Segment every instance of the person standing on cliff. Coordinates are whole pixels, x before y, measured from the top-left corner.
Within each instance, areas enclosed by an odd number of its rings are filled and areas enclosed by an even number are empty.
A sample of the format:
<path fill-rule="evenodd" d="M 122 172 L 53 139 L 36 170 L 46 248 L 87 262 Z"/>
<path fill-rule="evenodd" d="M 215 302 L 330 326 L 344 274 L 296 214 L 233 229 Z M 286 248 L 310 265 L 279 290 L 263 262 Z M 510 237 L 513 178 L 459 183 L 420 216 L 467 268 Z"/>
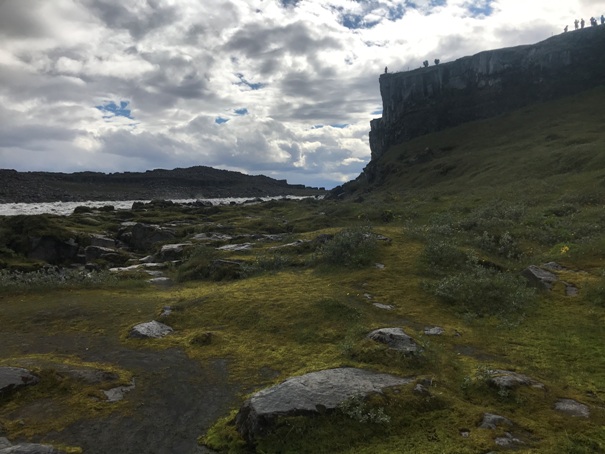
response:
<path fill-rule="evenodd" d="M 387 74 L 388 72 L 388 68 L 386 65 L 385 68 L 384 73 Z"/>
<path fill-rule="evenodd" d="M 567 24 L 564 28 L 564 33 L 567 33 L 568 29 L 568 28 Z"/>
<path fill-rule="evenodd" d="M 582 29 L 584 28 L 585 24 L 585 22 L 583 18 L 582 18 L 580 22 L 581 28 Z"/>
<path fill-rule="evenodd" d="M 601 21 L 601 25 L 605 25 L 605 17 L 602 13 L 600 20 Z"/>
<path fill-rule="evenodd" d="M 579 22 L 576 18 L 574 21 L 575 30 L 577 30 L 579 27 Z"/>

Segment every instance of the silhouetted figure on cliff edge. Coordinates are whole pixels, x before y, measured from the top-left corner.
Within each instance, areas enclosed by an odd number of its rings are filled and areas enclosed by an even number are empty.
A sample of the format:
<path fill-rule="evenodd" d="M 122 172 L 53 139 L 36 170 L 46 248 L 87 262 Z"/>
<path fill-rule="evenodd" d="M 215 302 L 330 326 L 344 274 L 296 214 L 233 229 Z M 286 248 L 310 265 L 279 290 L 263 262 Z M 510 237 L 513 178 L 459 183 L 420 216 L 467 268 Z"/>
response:
<path fill-rule="evenodd" d="M 585 24 L 585 22 L 583 18 L 582 18 L 580 22 L 581 28 L 582 29 L 584 28 Z"/>
<path fill-rule="evenodd" d="M 605 25 L 605 16 L 603 15 L 601 15 L 600 22 L 601 20 L 601 25 Z"/>
<path fill-rule="evenodd" d="M 435 65 L 439 65 L 440 63 L 440 59 L 435 59 L 434 62 Z"/>
<path fill-rule="evenodd" d="M 567 33 L 568 32 L 568 28 L 567 24 L 564 28 L 564 33 Z"/>
<path fill-rule="evenodd" d="M 428 60 L 424 60 L 426 61 L 423 61 L 423 65 L 425 68 L 429 66 L 429 64 Z"/>
<path fill-rule="evenodd" d="M 576 18 L 574 21 L 574 24 L 576 31 L 579 27 L 579 22 Z"/>
<path fill-rule="evenodd" d="M 598 25 L 597 22 L 597 20 L 593 17 L 590 18 L 590 23 L 593 27 Z"/>
<path fill-rule="evenodd" d="M 388 72 L 388 68 L 389 67 L 385 66 L 384 73 L 387 74 Z"/>

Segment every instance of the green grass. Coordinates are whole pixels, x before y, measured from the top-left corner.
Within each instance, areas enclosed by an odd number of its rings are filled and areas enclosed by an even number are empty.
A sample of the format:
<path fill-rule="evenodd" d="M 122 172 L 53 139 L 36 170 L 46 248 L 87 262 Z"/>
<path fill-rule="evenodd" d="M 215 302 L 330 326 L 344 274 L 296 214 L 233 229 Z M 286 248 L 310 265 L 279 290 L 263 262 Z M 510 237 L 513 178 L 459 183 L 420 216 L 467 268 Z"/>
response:
<path fill-rule="evenodd" d="M 3 364 L 19 363 L 23 356 L 14 353 L 24 327 L 32 334 L 84 333 L 134 348 L 180 348 L 201 364 L 215 358 L 228 358 L 230 380 L 251 392 L 295 375 L 338 366 L 351 366 L 432 380 L 431 398 L 413 395 L 412 384 L 367 400 L 365 412 L 382 410 L 391 422 L 363 422 L 341 411 L 310 418 L 281 418 L 273 432 L 258 442 L 256 452 L 429 453 L 483 453 L 498 449 L 493 440 L 504 432 L 476 428 L 484 412 L 502 414 L 518 424 L 512 432 L 526 441 L 520 453 L 605 452 L 605 354 L 602 339 L 605 310 L 603 285 L 605 246 L 603 203 L 605 195 L 605 139 L 600 116 L 605 89 L 599 88 L 581 95 L 524 109 L 496 119 L 469 124 L 418 139 L 389 151 L 378 163 L 380 180 L 370 185 L 358 181 L 347 186 L 347 201 L 279 201 L 247 206 L 121 213 L 104 212 L 96 217 L 97 227 L 83 214 L 53 220 L 69 230 L 84 234 L 95 231 L 116 232 L 124 219 L 158 223 L 183 220 L 178 242 L 198 232 L 220 232 L 232 235 L 281 234 L 280 239 L 256 242 L 250 252 L 224 252 L 213 249 L 223 242 L 199 248 L 174 273 L 185 281 L 163 291 L 137 283 L 91 289 L 45 287 L 4 291 L 0 297 L 4 330 L 12 341 L 0 347 Z M 565 296 L 565 285 L 559 281 L 550 292 L 537 291 L 531 304 L 516 304 L 528 291 L 516 277 L 527 265 L 555 261 L 567 267 L 556 274 L 579 289 L 579 297 Z M 406 357 L 366 339 L 368 331 L 386 326 L 401 326 L 424 347 L 422 355 Z M 495 368 L 518 370 L 545 384 L 545 391 L 523 388 L 504 393 L 485 385 L 485 371 Z M 176 333 L 157 341 L 136 342 L 125 337 L 132 324 L 155 318 L 165 304 L 174 307 L 166 321 Z M 237 407 L 207 431 L 202 440 L 217 449 L 229 452 L 247 452 L 232 423 Z M 0 419 L 11 437 L 48 433 L 67 423 L 64 419 L 52 426 L 41 421 L 25 430 L 13 423 L 3 406 Z M 214 258 L 243 261 L 247 273 L 218 280 L 206 271 Z M 564 396 L 590 405 L 591 418 L 570 418 L 553 411 L 555 401 Z M 99 410 L 46 391 L 76 418 L 94 417 Z M 7 400 L 11 412 L 44 396 L 25 391 Z M 408 161 L 427 147 L 439 151 L 433 161 L 412 165 Z M 369 247 L 357 233 L 368 230 L 391 238 L 390 244 L 375 240 Z M 437 325 L 446 329 L 443 337 L 424 336 L 424 327 Z M 336 241 L 323 245 L 311 241 L 323 234 L 335 235 Z M 277 250 L 270 248 L 299 239 L 312 242 Z M 21 261 L 18 251 L 4 250 L 0 253 Z M 72 392 L 81 397 L 86 390 L 73 384 Z M 391 311 L 379 309 L 372 302 L 393 306 Z M 460 435 L 461 429 L 471 430 L 468 439 Z M 362 194 L 363 203 L 351 202 Z M 117 411 L 131 411 L 126 404 Z M 497 310 L 503 305 L 515 310 Z"/>

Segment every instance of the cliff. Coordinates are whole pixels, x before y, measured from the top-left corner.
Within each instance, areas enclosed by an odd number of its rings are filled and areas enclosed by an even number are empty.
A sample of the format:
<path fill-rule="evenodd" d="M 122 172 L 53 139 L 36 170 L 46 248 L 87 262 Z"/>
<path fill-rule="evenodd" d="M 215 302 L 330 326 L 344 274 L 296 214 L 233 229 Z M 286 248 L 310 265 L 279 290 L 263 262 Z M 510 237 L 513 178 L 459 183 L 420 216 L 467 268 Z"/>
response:
<path fill-rule="evenodd" d="M 415 137 L 471 121 L 493 117 L 533 103 L 554 99 L 576 93 L 605 83 L 605 59 L 602 54 L 605 47 L 605 26 L 598 26 L 558 35 L 536 44 L 486 51 L 451 62 L 405 72 L 380 75 L 379 81 L 383 105 L 383 117 L 372 120 L 370 133 L 371 161 L 364 173 L 371 182 L 373 164 L 392 146 L 405 142 Z"/>

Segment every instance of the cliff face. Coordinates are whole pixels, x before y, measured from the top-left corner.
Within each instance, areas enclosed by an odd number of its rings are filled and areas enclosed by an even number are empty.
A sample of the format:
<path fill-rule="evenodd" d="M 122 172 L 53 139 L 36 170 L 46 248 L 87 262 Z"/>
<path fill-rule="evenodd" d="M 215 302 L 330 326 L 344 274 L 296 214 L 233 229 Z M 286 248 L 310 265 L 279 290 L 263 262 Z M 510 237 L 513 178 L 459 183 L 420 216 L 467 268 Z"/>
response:
<path fill-rule="evenodd" d="M 384 74 L 380 76 L 380 90 L 383 102 L 383 117 L 371 121 L 370 144 L 373 160 L 368 167 L 391 147 L 418 136 L 475 120 L 487 118 L 502 114 L 532 103 L 553 99 L 579 92 L 605 83 L 605 25 L 570 32 L 553 37 L 537 44 L 487 51 L 451 62 L 400 73 Z"/>

